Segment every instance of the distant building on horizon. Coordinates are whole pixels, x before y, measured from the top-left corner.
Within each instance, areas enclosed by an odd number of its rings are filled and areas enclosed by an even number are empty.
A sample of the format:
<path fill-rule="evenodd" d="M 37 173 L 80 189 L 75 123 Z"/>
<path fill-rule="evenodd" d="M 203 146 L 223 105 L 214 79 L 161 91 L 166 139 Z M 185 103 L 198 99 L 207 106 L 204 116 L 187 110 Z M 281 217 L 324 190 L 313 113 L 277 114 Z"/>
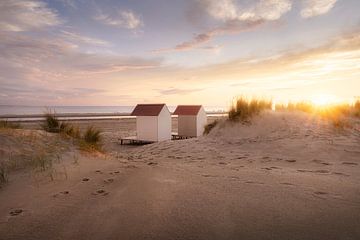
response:
<path fill-rule="evenodd" d="M 179 105 L 174 112 L 173 115 L 178 115 L 178 135 L 180 136 L 191 137 L 197 137 L 202 135 L 204 131 L 204 127 L 207 123 L 207 116 L 204 107 L 201 105 Z"/>
<path fill-rule="evenodd" d="M 166 104 L 138 104 L 135 108 L 131 114 L 131 116 L 136 116 L 136 124 L 137 138 L 138 140 L 155 142 L 167 140 L 171 140 L 171 114 L 167 108 Z"/>

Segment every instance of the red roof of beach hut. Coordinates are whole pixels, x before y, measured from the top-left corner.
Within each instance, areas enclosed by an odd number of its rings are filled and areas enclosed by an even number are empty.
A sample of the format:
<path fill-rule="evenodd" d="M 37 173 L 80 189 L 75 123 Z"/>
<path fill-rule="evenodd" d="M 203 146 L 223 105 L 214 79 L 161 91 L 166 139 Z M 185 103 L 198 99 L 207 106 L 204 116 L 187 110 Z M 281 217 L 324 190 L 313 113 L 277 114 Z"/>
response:
<path fill-rule="evenodd" d="M 176 115 L 197 115 L 199 112 L 202 106 L 200 105 L 179 105 L 176 109 L 173 114 Z"/>
<path fill-rule="evenodd" d="M 131 116 L 158 116 L 165 105 L 166 104 L 138 104 L 135 108 L 131 114 Z"/>

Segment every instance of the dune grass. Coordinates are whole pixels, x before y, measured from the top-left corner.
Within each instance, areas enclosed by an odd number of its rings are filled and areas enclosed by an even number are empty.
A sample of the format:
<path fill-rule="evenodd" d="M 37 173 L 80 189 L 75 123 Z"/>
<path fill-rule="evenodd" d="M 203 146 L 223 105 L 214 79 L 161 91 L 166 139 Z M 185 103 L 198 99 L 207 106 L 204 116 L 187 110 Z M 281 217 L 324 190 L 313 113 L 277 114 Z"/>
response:
<path fill-rule="evenodd" d="M 37 169 L 41 171 L 45 171 L 52 168 L 53 166 L 53 157 L 54 156 L 50 155 L 44 151 L 41 151 L 36 154 L 37 155 L 32 156 L 31 163 L 33 169 Z"/>
<path fill-rule="evenodd" d="M 310 102 L 303 101 L 294 103 L 295 102 L 290 102 L 287 104 L 276 104 L 275 107 L 276 111 L 300 111 L 309 113 L 316 114 L 323 117 L 330 117 L 342 115 L 345 116 L 349 116 L 360 117 L 360 100 L 358 100 L 353 104 L 348 104 L 344 103 L 340 104 L 331 104 L 323 106 L 317 106 Z"/>
<path fill-rule="evenodd" d="M 214 120 L 213 122 L 209 123 L 204 126 L 204 130 L 203 134 L 205 135 L 209 134 L 214 127 L 216 127 L 219 122 L 218 120 Z"/>
<path fill-rule="evenodd" d="M 66 136 L 78 139 L 81 137 L 81 133 L 79 127 L 76 127 L 74 126 L 69 123 L 62 122 L 60 125 L 60 133 L 64 134 Z"/>
<path fill-rule="evenodd" d="M 248 122 L 254 116 L 265 110 L 271 109 L 272 105 L 272 101 L 270 100 L 259 99 L 253 98 L 254 99 L 249 99 L 242 97 L 240 97 L 235 100 L 233 104 L 230 108 L 228 115 L 228 119 L 231 121 L 235 121 Z"/>
<path fill-rule="evenodd" d="M 45 113 L 45 119 L 42 125 L 43 129 L 48 132 L 59 133 L 66 137 L 73 138 L 80 147 L 80 149 L 88 151 L 95 151 L 93 150 L 100 151 L 101 149 L 101 143 L 100 145 L 101 139 L 101 131 L 90 125 L 85 131 L 83 135 L 81 133 L 79 127 L 76 127 L 69 123 L 61 121 L 57 118 L 54 112 L 50 110 Z M 41 165 L 41 158 L 39 160 L 39 161 Z"/>
<path fill-rule="evenodd" d="M 0 120 L 0 128 L 9 129 L 18 129 L 22 128 L 20 124 L 15 122 L 11 122 L 6 120 Z"/>
<path fill-rule="evenodd" d="M 84 137 L 85 142 L 89 143 L 90 144 L 97 144 L 101 140 L 101 136 L 100 135 L 101 131 L 92 126 L 88 127 L 84 134 L 83 139 Z"/>
<path fill-rule="evenodd" d="M 8 183 L 8 173 L 6 164 L 2 161 L 0 159 L 0 186 L 6 183 L 7 181 Z"/>
<path fill-rule="evenodd" d="M 295 103 L 291 102 L 286 105 L 284 104 L 276 104 L 275 107 L 276 111 L 299 111 L 308 113 L 314 115 L 318 116 L 323 119 L 330 121 L 334 128 L 338 129 L 353 128 L 348 118 L 351 117 L 360 117 L 360 100 L 358 100 L 353 104 L 342 103 L 340 104 L 330 104 L 322 106 L 317 106 L 310 102 L 299 102 Z"/>
<path fill-rule="evenodd" d="M 42 125 L 43 129 L 48 132 L 57 133 L 61 132 L 60 131 L 61 124 L 57 117 L 55 116 L 55 112 L 53 112 L 50 110 L 45 113 L 45 120 Z M 61 127 L 64 128 L 64 126 Z"/>
<path fill-rule="evenodd" d="M 69 123 L 63 122 L 60 121 L 56 116 L 54 111 L 48 110 L 45 114 L 45 119 L 41 126 L 45 131 L 53 133 L 61 133 L 67 136 L 75 138 L 80 138 L 81 134 L 80 133 L 80 129 L 77 127 L 75 127 Z"/>
<path fill-rule="evenodd" d="M 101 130 L 98 129 L 92 126 L 89 126 L 84 133 L 80 142 L 80 147 L 82 150 L 91 151 L 102 151 L 101 142 Z"/>

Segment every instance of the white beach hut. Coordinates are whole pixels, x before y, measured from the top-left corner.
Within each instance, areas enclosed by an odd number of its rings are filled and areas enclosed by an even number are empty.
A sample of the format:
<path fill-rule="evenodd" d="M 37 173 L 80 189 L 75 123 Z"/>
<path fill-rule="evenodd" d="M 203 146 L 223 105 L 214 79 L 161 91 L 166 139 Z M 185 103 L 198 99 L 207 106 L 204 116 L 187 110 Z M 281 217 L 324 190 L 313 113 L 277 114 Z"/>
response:
<path fill-rule="evenodd" d="M 171 115 L 166 105 L 164 104 L 138 104 L 135 108 L 131 114 L 131 116 L 136 116 L 136 123 L 137 135 L 136 140 L 156 142 L 171 139 Z"/>
<path fill-rule="evenodd" d="M 178 116 L 178 134 L 179 136 L 190 137 L 197 137 L 202 135 L 204 130 L 204 127 L 207 123 L 207 116 L 205 111 L 202 105 L 179 105 L 176 109 L 173 114 Z"/>

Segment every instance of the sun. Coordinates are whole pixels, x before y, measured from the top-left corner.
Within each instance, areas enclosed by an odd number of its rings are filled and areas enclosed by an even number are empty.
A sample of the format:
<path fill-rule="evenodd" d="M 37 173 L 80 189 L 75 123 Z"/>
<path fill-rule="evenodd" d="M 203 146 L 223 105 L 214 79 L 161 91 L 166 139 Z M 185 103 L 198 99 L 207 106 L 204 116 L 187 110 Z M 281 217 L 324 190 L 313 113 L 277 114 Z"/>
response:
<path fill-rule="evenodd" d="M 336 96 L 329 94 L 316 94 L 318 95 L 314 95 L 311 99 L 312 103 L 318 106 L 323 106 L 333 104 L 337 100 Z"/>

